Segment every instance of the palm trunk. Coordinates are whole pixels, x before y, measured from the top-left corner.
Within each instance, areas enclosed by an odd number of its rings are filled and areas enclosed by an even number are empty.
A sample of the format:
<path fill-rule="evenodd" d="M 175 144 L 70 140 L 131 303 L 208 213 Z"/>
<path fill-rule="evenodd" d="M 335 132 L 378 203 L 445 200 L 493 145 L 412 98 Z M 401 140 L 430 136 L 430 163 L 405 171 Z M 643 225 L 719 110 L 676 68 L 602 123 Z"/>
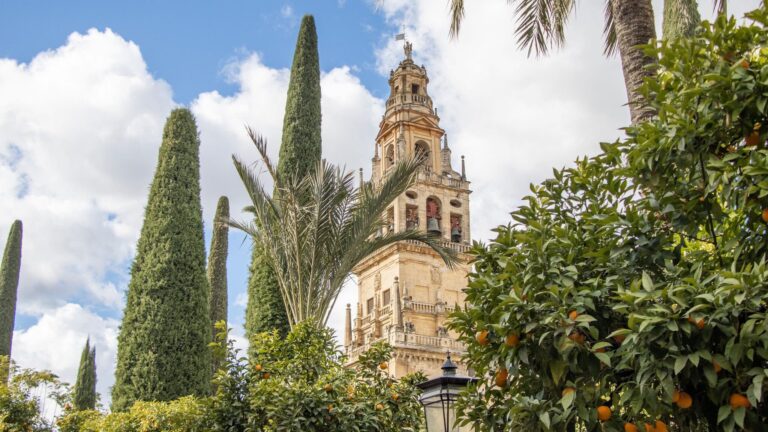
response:
<path fill-rule="evenodd" d="M 663 18 L 662 35 L 665 40 L 669 40 L 684 37 L 689 37 L 694 34 L 700 23 L 701 19 L 698 10 L 698 2 L 695 0 L 664 0 L 664 11 Z"/>
<path fill-rule="evenodd" d="M 612 9 L 617 39 L 628 98 L 628 102 L 632 123 L 637 124 L 653 115 L 653 110 L 644 103 L 638 91 L 645 78 L 653 73 L 651 66 L 657 61 L 653 57 L 649 57 L 638 47 L 647 43 L 656 37 L 654 17 L 651 0 L 609 0 Z"/>

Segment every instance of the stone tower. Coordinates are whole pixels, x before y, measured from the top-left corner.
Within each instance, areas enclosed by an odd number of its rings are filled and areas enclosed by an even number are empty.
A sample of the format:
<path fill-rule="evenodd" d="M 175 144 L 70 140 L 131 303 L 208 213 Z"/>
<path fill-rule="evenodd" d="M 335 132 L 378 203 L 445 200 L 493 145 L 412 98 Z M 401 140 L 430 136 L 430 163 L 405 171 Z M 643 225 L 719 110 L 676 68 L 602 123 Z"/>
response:
<path fill-rule="evenodd" d="M 469 183 L 466 178 L 463 159 L 460 173 L 453 169 L 448 140 L 427 90 L 429 80 L 425 67 L 414 64 L 411 43 L 405 42 L 405 58 L 389 76 L 390 94 L 375 143 L 371 182 L 380 182 L 399 159 L 420 156 L 425 160 L 414 185 L 392 202 L 387 211 L 384 231 L 414 229 L 428 231 L 440 236 L 444 245 L 458 252 L 461 262 L 450 270 L 430 248 L 415 242 L 401 242 L 382 249 L 368 257 L 354 269 L 358 282 L 358 302 L 353 325 L 351 308 L 347 304 L 345 338 L 345 346 L 351 365 L 374 341 L 385 340 L 395 348 L 389 370 L 396 377 L 421 370 L 429 376 L 438 375 L 448 350 L 459 359 L 466 349 L 446 327 L 445 320 L 456 304 L 463 304 L 469 258 L 466 253 L 470 246 Z"/>

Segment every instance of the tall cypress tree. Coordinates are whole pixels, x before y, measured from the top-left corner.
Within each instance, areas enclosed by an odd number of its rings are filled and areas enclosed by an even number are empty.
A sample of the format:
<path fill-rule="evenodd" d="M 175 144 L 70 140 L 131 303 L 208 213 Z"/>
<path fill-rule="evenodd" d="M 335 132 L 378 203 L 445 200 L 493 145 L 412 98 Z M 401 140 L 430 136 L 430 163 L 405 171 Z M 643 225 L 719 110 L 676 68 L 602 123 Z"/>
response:
<path fill-rule="evenodd" d="M 136 400 L 165 401 L 192 394 L 203 395 L 208 391 L 211 374 L 209 344 L 211 337 L 211 327 L 208 306 L 209 289 L 207 279 L 199 178 L 199 138 L 194 116 L 186 109 L 174 109 L 166 121 L 155 176 L 151 186 L 142 229 L 132 267 L 123 319 L 119 335 L 115 385 L 112 390 L 112 409 L 118 411 L 128 409 Z"/>
<path fill-rule="evenodd" d="M 208 260 L 207 276 L 210 289 L 209 307 L 210 319 L 212 325 L 219 321 L 227 321 L 228 294 L 227 289 L 227 269 L 226 264 L 228 252 L 228 225 L 225 221 L 229 219 L 229 201 L 225 195 L 219 198 L 213 224 L 213 230 Z M 218 369 L 218 363 L 214 358 L 213 365 L 213 371 Z M 212 328 L 213 336 L 216 332 L 216 328 Z"/>
<path fill-rule="evenodd" d="M 303 174 L 312 168 L 321 158 L 321 97 L 319 59 L 317 44 L 317 35 L 314 20 L 311 15 L 306 15 L 302 19 L 292 65 L 285 110 L 281 148 L 279 152 L 278 171 L 281 175 Z M 274 273 L 264 259 L 263 252 L 254 246 L 248 289 L 248 303 L 246 313 L 246 336 L 276 328 L 283 336 L 290 328 L 285 308 Z"/>
<path fill-rule="evenodd" d="M 698 4 L 697 0 L 665 0 L 664 3 L 662 32 L 664 39 L 670 40 L 682 37 L 689 37 L 693 35 L 698 27 L 701 19 L 698 9 Z"/>
<path fill-rule="evenodd" d="M 0 356 L 10 356 L 11 352 L 13 331 L 15 322 L 15 313 L 17 297 L 17 293 L 20 271 L 23 226 L 21 220 L 15 220 L 11 226 L 0 267 Z M 1 371 L 3 376 L 7 377 L 7 371 Z"/>
<path fill-rule="evenodd" d="M 73 393 L 73 404 L 76 410 L 90 410 L 95 409 L 96 401 L 96 372 L 95 353 L 96 355 L 95 347 L 91 347 L 89 337 L 82 352 L 76 382 Z"/>

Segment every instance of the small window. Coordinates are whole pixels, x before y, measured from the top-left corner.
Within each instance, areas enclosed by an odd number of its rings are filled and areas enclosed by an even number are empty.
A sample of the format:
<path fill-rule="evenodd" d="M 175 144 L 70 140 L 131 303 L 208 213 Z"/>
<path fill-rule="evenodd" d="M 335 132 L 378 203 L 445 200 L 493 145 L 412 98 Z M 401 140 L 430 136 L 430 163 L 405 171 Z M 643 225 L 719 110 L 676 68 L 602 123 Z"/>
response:
<path fill-rule="evenodd" d="M 388 289 L 382 292 L 382 305 L 385 306 L 390 304 L 390 290 Z"/>
<path fill-rule="evenodd" d="M 409 199 L 416 199 L 418 196 L 418 194 L 414 191 L 406 191 L 405 194 Z"/>
<path fill-rule="evenodd" d="M 412 93 L 414 94 L 418 94 L 419 92 L 419 85 L 417 84 L 412 84 Z"/>
<path fill-rule="evenodd" d="M 457 208 L 461 207 L 461 201 L 457 200 L 458 199 L 454 199 L 450 201 L 450 205 Z"/>
<path fill-rule="evenodd" d="M 374 300 L 373 298 L 369 298 L 367 301 L 367 315 L 369 315 L 373 312 L 374 306 Z"/>

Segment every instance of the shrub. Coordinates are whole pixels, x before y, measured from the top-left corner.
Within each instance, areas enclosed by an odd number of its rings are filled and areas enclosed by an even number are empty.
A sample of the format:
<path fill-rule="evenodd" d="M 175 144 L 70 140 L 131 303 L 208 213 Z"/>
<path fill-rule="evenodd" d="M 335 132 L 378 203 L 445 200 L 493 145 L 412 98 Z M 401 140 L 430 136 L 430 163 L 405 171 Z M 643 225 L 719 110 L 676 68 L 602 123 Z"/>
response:
<path fill-rule="evenodd" d="M 0 383 L 0 430 L 10 432 L 43 432 L 52 430 L 50 423 L 43 415 L 41 410 L 42 402 L 42 397 L 46 397 L 63 406 L 67 401 L 69 393 L 67 386 L 61 382 L 55 375 L 47 371 L 39 372 L 26 369 L 21 369 L 9 362 L 8 356 L 0 356 L 0 370 L 10 370 L 11 377 L 8 383 Z"/>

